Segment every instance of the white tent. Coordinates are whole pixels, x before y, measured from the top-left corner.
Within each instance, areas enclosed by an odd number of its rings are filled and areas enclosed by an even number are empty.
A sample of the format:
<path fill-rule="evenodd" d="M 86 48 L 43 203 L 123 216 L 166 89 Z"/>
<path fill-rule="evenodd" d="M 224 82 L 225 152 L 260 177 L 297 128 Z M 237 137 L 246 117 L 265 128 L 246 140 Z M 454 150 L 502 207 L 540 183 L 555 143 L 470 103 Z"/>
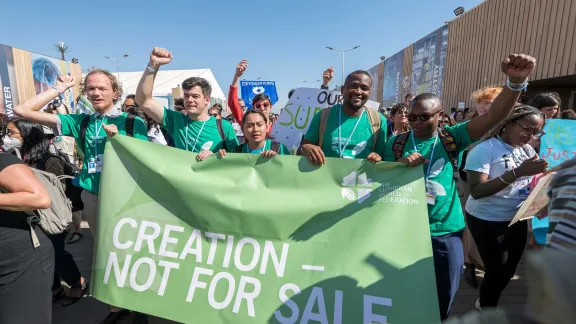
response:
<path fill-rule="evenodd" d="M 173 70 L 160 70 L 157 74 L 154 85 L 153 96 L 158 97 L 172 96 L 172 88 L 180 87 L 183 81 L 191 77 L 201 77 L 207 80 L 212 85 L 212 93 L 211 97 L 224 100 L 226 99 L 226 97 L 219 85 L 210 69 Z M 141 78 L 143 72 L 120 72 L 120 81 L 123 87 L 125 94 L 134 94 Z"/>

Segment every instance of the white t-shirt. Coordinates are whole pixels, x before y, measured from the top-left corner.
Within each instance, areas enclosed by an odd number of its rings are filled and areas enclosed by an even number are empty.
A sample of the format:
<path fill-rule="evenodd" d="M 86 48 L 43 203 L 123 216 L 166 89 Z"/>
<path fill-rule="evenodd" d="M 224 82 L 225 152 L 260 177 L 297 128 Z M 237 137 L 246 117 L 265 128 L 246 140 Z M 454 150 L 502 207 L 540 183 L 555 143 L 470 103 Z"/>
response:
<path fill-rule="evenodd" d="M 160 126 L 155 126 L 157 127 L 152 127 L 148 132 L 148 137 L 149 141 L 155 143 L 163 145 L 167 145 L 167 141 L 166 141 L 162 132 L 160 129 Z"/>
<path fill-rule="evenodd" d="M 234 128 L 237 137 L 245 136 L 244 135 L 242 131 L 242 128 L 238 123 L 234 122 L 232 122 L 233 130 Z"/>
<path fill-rule="evenodd" d="M 520 166 L 526 160 L 537 154 L 529 144 L 522 147 L 514 147 L 503 142 L 497 138 L 492 138 L 475 146 L 469 153 L 466 160 L 465 170 L 480 172 L 488 175 L 488 179 L 492 179 L 497 178 L 507 172 Z M 521 204 L 525 201 L 529 194 L 531 177 L 522 177 L 513 183 L 494 195 L 478 199 L 475 199 L 470 196 L 466 204 L 466 211 L 477 218 L 489 221 L 511 221 L 517 212 Z"/>

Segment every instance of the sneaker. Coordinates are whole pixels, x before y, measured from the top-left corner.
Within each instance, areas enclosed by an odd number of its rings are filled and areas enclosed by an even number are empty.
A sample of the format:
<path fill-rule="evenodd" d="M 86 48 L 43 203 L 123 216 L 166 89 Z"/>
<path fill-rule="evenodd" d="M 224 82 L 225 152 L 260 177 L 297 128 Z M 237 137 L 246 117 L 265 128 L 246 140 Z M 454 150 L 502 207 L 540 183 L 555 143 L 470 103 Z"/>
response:
<path fill-rule="evenodd" d="M 475 308 L 479 311 L 483 310 L 482 309 L 480 303 L 479 298 L 478 298 L 475 303 Z"/>
<path fill-rule="evenodd" d="M 472 288 L 474 289 L 478 289 L 478 282 L 476 277 L 475 268 L 474 264 L 470 264 L 466 263 L 465 266 L 464 275 L 464 279 L 467 284 Z"/>

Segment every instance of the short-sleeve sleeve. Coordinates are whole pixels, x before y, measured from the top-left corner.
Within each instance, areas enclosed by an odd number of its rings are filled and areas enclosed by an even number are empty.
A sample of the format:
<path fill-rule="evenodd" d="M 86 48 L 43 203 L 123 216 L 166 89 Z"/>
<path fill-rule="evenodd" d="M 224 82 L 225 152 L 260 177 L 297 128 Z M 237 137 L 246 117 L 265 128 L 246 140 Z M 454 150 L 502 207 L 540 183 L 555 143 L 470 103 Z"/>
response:
<path fill-rule="evenodd" d="M 375 152 L 380 155 L 383 156 L 386 147 L 387 133 L 387 120 L 383 115 L 379 113 L 381 120 L 381 125 L 378 136 L 377 142 L 375 148 Z"/>
<path fill-rule="evenodd" d="M 319 139 L 320 118 L 322 113 L 322 110 L 315 114 L 313 118 L 305 135 L 304 138 L 314 144 L 318 145 Z"/>
<path fill-rule="evenodd" d="M 139 117 L 135 117 L 134 124 L 133 137 L 139 139 L 143 140 L 148 141 L 148 135 L 147 137 L 148 131 L 146 125 L 143 120 Z"/>
<path fill-rule="evenodd" d="M 6 168 L 11 165 L 18 164 L 23 164 L 23 161 L 21 160 L 17 157 L 9 153 L 0 153 L 0 172 Z"/>
<path fill-rule="evenodd" d="M 466 159 L 466 163 L 464 169 L 468 171 L 472 171 L 479 172 L 485 174 L 490 174 L 490 168 L 492 163 L 494 159 L 494 155 L 492 150 L 488 149 L 488 146 L 481 143 L 472 149 L 468 154 Z"/>
<path fill-rule="evenodd" d="M 238 137 L 237 139 L 236 133 L 231 123 L 225 120 L 223 120 L 223 127 L 224 133 L 226 140 L 226 145 L 227 151 L 232 152 L 239 144 Z"/>
<path fill-rule="evenodd" d="M 454 126 L 449 126 L 445 128 L 454 136 L 457 146 L 458 152 L 462 152 L 470 145 L 474 143 L 474 142 L 470 137 L 467 126 L 470 121 L 466 121 L 468 122 L 460 123 Z"/>
<path fill-rule="evenodd" d="M 182 113 L 170 110 L 165 107 L 164 106 L 164 111 L 162 125 L 170 134 L 174 134 L 175 133 L 174 128 L 175 130 L 175 122 L 176 118 L 182 118 Z"/>
<path fill-rule="evenodd" d="M 80 132 L 80 128 L 82 120 L 88 116 L 84 114 L 75 115 L 71 114 L 61 114 L 57 115 L 59 119 L 59 128 L 58 130 L 61 136 L 70 136 L 75 138 L 79 138 Z"/>

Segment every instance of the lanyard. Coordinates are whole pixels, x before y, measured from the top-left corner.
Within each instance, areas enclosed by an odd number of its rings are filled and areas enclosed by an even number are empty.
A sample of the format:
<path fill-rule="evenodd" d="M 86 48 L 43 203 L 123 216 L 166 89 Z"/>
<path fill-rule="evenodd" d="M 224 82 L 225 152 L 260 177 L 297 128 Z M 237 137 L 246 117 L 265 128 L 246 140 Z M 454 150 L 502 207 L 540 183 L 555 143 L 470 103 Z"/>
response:
<path fill-rule="evenodd" d="M 428 169 L 425 175 L 425 180 L 427 181 L 430 174 L 432 163 L 433 165 L 433 158 L 437 144 L 439 136 L 437 135 L 434 142 L 431 153 L 429 158 L 429 162 Z M 418 151 L 416 147 L 415 140 L 413 134 L 413 132 L 410 132 L 410 135 L 413 143 L 414 149 L 415 152 L 418 153 Z"/>
<path fill-rule="evenodd" d="M 242 153 L 251 153 L 247 142 L 244 145 L 244 150 L 243 150 L 244 152 Z M 267 141 L 265 141 L 261 151 L 259 152 L 263 152 L 266 151 Z M 255 151 L 257 150 L 252 150 Z"/>
<path fill-rule="evenodd" d="M 519 167 L 522 163 L 522 162 L 518 160 L 516 155 L 515 155 L 513 150 L 511 150 L 509 146 L 502 140 L 500 136 L 497 136 L 497 138 L 499 141 L 504 147 L 506 149 L 509 151 L 513 160 L 516 165 L 516 167 Z"/>
<path fill-rule="evenodd" d="M 342 108 L 340 108 L 339 111 L 339 117 L 338 138 L 338 144 L 340 151 L 340 158 L 344 157 L 343 156 L 344 150 L 348 144 L 356 129 L 358 125 L 364 114 L 364 108 L 354 127 L 349 136 L 345 142 L 343 146 L 341 146 L 341 140 L 342 114 Z"/>
<path fill-rule="evenodd" d="M 94 143 L 95 157 L 99 156 L 98 155 L 98 144 L 100 131 L 102 130 L 105 116 L 103 116 L 101 120 L 100 127 L 98 127 L 98 117 L 95 118 L 95 134 L 93 139 Z"/>
<path fill-rule="evenodd" d="M 191 151 L 194 152 L 195 147 L 198 139 L 203 130 L 204 127 L 206 123 L 210 118 L 209 116 L 208 118 L 202 125 L 199 132 L 198 133 L 194 142 L 194 145 Z M 188 117 L 186 129 L 185 139 L 186 143 L 186 151 L 188 151 L 188 138 L 189 120 L 190 120 L 189 117 Z"/>

